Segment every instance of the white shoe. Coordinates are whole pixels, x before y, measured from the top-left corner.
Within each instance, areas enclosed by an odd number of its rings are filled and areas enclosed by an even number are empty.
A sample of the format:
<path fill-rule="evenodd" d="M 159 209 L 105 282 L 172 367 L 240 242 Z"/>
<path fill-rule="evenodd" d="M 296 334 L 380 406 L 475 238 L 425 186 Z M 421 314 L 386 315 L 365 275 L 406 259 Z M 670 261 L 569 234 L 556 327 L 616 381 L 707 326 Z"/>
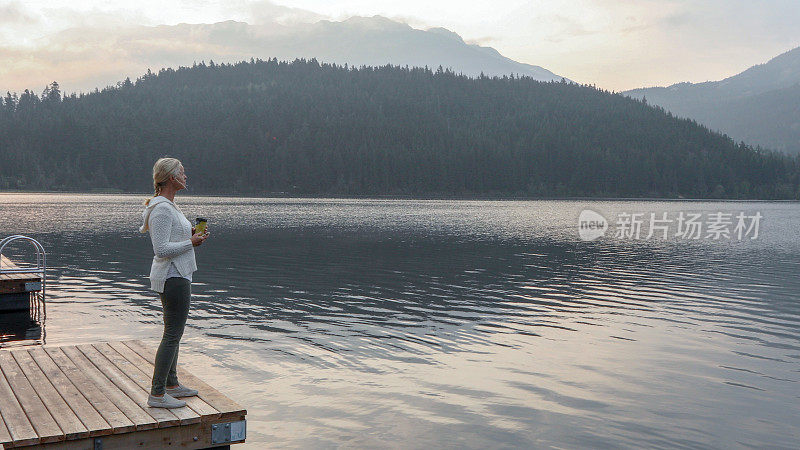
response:
<path fill-rule="evenodd" d="M 184 397 L 189 397 L 198 395 L 198 391 L 194 389 L 189 388 L 178 383 L 178 387 L 174 388 L 166 388 L 166 393 L 170 395 L 175 398 Z"/>
<path fill-rule="evenodd" d="M 150 394 L 148 400 L 148 405 L 152 407 L 171 408 L 176 408 L 186 406 L 186 402 L 182 400 L 177 399 L 166 393 L 161 397 L 156 397 Z"/>

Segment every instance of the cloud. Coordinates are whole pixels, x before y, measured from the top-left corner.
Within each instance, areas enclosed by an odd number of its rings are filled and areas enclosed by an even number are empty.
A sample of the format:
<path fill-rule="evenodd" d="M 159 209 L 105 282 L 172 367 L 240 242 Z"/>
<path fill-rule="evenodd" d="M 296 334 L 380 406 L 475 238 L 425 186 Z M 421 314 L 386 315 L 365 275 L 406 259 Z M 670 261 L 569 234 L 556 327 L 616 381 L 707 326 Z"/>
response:
<path fill-rule="evenodd" d="M 456 3 L 428 2 L 431 7 L 414 9 L 416 15 L 403 15 L 409 6 L 381 6 L 381 1 L 371 2 L 371 9 L 392 9 L 385 16 L 418 29 L 445 26 L 463 36 L 465 42 L 483 45 L 490 44 L 503 54 L 521 62 L 543 66 L 572 79 L 618 90 L 686 81 L 701 81 L 725 78 L 800 44 L 800 5 L 794 0 L 571 0 L 498 0 L 498 5 L 475 7 L 464 5 L 445 19 L 442 12 Z M 232 61 L 254 57 L 290 58 L 319 56 L 311 36 L 334 43 L 341 38 L 339 28 L 331 25 L 332 17 L 304 9 L 279 5 L 267 0 L 176 0 L 139 0 L 124 10 L 95 0 L 75 1 L 74 9 L 49 7 L 50 0 L 0 1 L 0 90 L 38 87 L 57 79 L 65 89 L 86 90 L 167 66 L 189 65 L 198 60 Z M 343 13 L 333 5 L 323 8 L 332 15 Z M 330 49 L 328 55 L 341 56 L 337 49 Z M 196 21 L 207 25 L 180 23 Z M 171 26 L 157 27 L 168 21 Z"/>
<path fill-rule="evenodd" d="M 702 81 L 723 79 L 800 45 L 800 28 L 796 25 L 800 16 L 800 3 L 794 0 L 571 0 L 567 8 L 562 0 L 538 0 L 506 11 L 504 16 L 491 25 L 496 28 L 502 27 L 502 33 L 495 33 L 500 38 L 494 45 L 504 54 L 519 61 L 541 65 L 579 82 L 594 83 L 608 89 L 622 90 L 644 86 L 667 85 L 683 81 Z M 485 33 L 495 35 L 492 29 Z"/>
<path fill-rule="evenodd" d="M 42 14 L 50 24 L 51 28 L 59 31 L 72 28 L 89 28 L 112 29 L 120 27 L 128 28 L 140 24 L 152 24 L 151 19 L 141 11 L 128 9 L 107 9 L 93 8 L 85 10 L 78 10 L 67 8 L 45 8 L 41 10 Z"/>
<path fill-rule="evenodd" d="M 0 5 L 0 25 L 15 24 L 23 24 L 27 25 L 39 23 L 39 18 L 28 11 L 26 11 L 23 5 L 19 2 L 15 1 L 4 5 Z"/>
<path fill-rule="evenodd" d="M 500 38 L 493 36 L 480 36 L 482 37 L 477 37 L 463 40 L 468 44 L 484 46 L 488 46 L 495 42 L 499 42 Z"/>
<path fill-rule="evenodd" d="M 435 67 L 441 65 L 471 75 L 521 73 L 549 80 L 556 76 L 543 69 L 519 64 L 482 49 L 465 45 L 457 34 L 442 28 L 422 30 L 380 16 L 368 17 L 353 17 L 341 22 L 323 20 L 313 23 L 280 24 L 273 22 L 259 26 L 232 20 L 210 24 L 187 24 L 106 28 L 86 26 L 64 30 L 37 42 L 35 47 L 21 48 L 0 44 L 0 81 L 0 92 L 7 90 L 20 91 L 27 88 L 39 89 L 54 80 L 59 82 L 64 92 L 89 91 L 129 77 L 135 79 L 150 69 L 155 72 L 164 67 L 190 66 L 196 62 L 213 60 L 217 63 L 236 62 L 253 58 L 288 60 L 299 58 L 316 58 L 321 61 L 358 66 L 392 64 Z"/>
<path fill-rule="evenodd" d="M 263 1 L 248 2 L 246 7 L 251 19 L 247 21 L 256 25 L 274 23 L 285 25 L 292 25 L 300 23 L 311 23 L 330 18 L 329 16 L 323 15 L 308 10 L 278 5 L 272 2 Z"/>
<path fill-rule="evenodd" d="M 602 30 L 575 18 L 566 16 L 559 14 L 551 14 L 546 19 L 552 30 L 549 35 L 545 38 L 548 42 L 558 43 L 571 38 L 595 35 L 601 33 Z"/>
<path fill-rule="evenodd" d="M 22 3 L 15 1 L 3 4 L 0 0 L 0 42 L 9 42 L 18 36 L 29 36 L 29 30 L 40 24 L 41 17 L 28 10 Z"/>

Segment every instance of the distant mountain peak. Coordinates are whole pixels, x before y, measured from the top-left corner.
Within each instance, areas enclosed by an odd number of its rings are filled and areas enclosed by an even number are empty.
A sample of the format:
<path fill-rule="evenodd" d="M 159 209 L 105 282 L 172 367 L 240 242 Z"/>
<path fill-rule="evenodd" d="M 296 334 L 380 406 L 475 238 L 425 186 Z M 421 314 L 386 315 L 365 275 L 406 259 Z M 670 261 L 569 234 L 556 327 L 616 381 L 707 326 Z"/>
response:
<path fill-rule="evenodd" d="M 425 30 L 428 32 L 448 37 L 453 39 L 461 43 L 464 43 L 463 38 L 458 34 L 452 31 L 442 27 L 435 27 Z"/>
<path fill-rule="evenodd" d="M 409 25 L 403 22 L 396 21 L 380 15 L 375 15 L 371 16 L 353 16 L 340 22 L 328 21 L 332 23 L 338 23 L 357 26 L 366 28 L 379 29 L 377 30 L 384 29 L 401 28 L 406 29 L 411 28 Z"/>

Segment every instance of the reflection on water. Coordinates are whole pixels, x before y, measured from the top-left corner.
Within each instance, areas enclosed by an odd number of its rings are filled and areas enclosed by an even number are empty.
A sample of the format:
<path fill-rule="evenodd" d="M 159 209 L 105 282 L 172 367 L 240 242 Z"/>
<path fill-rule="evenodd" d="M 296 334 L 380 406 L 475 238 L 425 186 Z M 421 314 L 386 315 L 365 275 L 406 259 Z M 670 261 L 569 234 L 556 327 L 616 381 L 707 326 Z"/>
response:
<path fill-rule="evenodd" d="M 46 318 L 46 307 L 42 294 L 37 292 L 27 295 L 28 299 L 24 308 L 22 302 L 16 302 L 20 306 L 16 309 L 3 307 L 0 313 L 0 348 L 9 348 L 18 346 L 39 345 L 46 344 L 46 334 L 45 330 Z M 0 301 L 9 301 L 8 299 L 0 297 Z"/>
<path fill-rule="evenodd" d="M 800 263 L 795 227 L 797 203 L 376 201 L 372 200 L 291 200 L 191 197 L 177 199 L 186 215 L 208 217 L 212 236 L 197 252 L 199 271 L 194 275 L 192 309 L 182 347 L 181 362 L 248 408 L 248 446 L 463 447 L 666 447 L 795 446 L 799 439 L 800 319 L 797 275 Z M 134 196 L 50 195 L 0 195 L 0 229 L 30 235 L 44 243 L 55 278 L 48 281 L 48 344 L 136 338 L 158 340 L 161 330 L 160 302 L 146 287 L 152 253 L 148 236 L 138 234 L 142 198 Z M 627 241 L 608 238 L 588 243 L 577 239 L 576 218 L 586 205 L 612 218 L 618 211 L 760 211 L 764 218 L 756 241 Z"/>

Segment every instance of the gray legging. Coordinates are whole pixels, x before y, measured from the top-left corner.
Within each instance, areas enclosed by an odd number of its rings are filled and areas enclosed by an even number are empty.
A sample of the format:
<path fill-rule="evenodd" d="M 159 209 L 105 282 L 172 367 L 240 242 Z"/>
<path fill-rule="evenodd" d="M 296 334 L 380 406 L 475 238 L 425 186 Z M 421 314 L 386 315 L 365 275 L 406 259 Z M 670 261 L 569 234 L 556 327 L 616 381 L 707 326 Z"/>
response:
<path fill-rule="evenodd" d="M 164 394 L 167 385 L 172 386 L 178 385 L 177 373 L 176 371 L 180 340 L 183 334 L 188 314 L 191 292 L 191 283 L 188 279 L 180 277 L 170 277 L 165 281 L 164 292 L 160 294 L 163 310 L 165 327 L 161 342 L 156 353 L 151 391 L 151 395 L 160 396 Z"/>

